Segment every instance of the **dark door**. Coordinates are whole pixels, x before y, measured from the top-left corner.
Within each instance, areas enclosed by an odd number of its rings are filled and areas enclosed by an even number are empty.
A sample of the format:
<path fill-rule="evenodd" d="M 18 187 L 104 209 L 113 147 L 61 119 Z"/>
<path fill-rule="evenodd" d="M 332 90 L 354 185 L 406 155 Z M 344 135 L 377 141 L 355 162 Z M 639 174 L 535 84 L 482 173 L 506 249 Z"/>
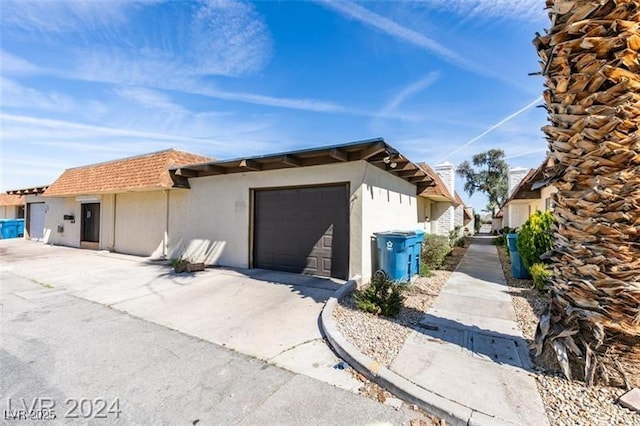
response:
<path fill-rule="evenodd" d="M 254 267 L 333 277 L 346 279 L 348 271 L 349 221 L 349 194 L 346 184 L 333 186 L 292 188 L 255 191 L 254 206 Z"/>
<path fill-rule="evenodd" d="M 86 204 L 81 204 L 82 208 L 81 212 L 82 216 L 81 231 L 81 241 L 90 242 L 99 242 L 100 218 L 100 203 L 88 203 Z"/>

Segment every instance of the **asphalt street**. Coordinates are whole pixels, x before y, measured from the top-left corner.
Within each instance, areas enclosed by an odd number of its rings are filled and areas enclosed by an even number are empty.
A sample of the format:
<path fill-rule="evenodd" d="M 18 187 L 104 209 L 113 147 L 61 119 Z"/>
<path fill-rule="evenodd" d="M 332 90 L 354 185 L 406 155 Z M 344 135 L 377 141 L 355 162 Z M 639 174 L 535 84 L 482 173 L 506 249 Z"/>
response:
<path fill-rule="evenodd" d="M 281 368 L 215 344 L 130 315 L 101 304 L 86 300 L 3 270 L 1 278 L 0 323 L 0 418 L 8 424 L 30 424 L 19 417 L 56 418 L 52 421 L 38 421 L 33 424 L 163 424 L 179 425 L 234 424 L 349 424 L 407 424 L 413 419 L 425 419 L 419 413 L 404 407 L 399 411 L 365 397 Z"/>

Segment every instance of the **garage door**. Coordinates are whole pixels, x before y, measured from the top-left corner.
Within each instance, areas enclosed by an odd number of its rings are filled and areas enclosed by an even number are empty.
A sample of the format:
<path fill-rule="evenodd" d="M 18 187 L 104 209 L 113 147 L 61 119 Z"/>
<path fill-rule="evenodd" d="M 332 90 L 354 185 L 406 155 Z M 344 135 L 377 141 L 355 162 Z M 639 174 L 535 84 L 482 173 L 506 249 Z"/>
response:
<path fill-rule="evenodd" d="M 349 193 L 346 185 L 292 188 L 272 190 L 256 190 L 254 194 L 254 267 L 333 277 L 346 279 L 348 272 L 349 220 Z"/>
<path fill-rule="evenodd" d="M 44 234 L 45 210 L 45 203 L 28 203 L 28 211 L 29 225 L 28 223 L 29 238 L 33 240 L 39 240 L 43 238 Z"/>

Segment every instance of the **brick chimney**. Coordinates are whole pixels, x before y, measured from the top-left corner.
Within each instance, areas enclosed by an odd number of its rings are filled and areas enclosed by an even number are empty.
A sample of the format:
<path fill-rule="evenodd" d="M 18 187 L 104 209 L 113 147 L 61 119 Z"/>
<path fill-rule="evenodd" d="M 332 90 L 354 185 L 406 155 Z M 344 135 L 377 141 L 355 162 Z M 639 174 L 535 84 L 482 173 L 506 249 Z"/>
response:
<path fill-rule="evenodd" d="M 455 196 L 455 167 L 452 163 L 444 162 L 434 166 L 434 169 L 441 179 L 443 183 L 449 191 L 452 196 Z M 455 210 L 452 204 L 441 215 L 437 222 L 437 226 L 436 233 L 447 237 L 449 232 L 453 230 L 455 225 Z"/>

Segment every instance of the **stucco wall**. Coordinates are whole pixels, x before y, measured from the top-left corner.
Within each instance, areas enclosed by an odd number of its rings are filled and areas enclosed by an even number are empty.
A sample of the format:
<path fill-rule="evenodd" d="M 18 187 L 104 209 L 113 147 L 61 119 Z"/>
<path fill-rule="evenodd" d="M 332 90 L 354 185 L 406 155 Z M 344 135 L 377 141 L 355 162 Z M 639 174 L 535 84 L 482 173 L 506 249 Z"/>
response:
<path fill-rule="evenodd" d="M 433 233 L 432 227 L 434 223 L 432 219 L 432 205 L 435 203 L 430 200 L 423 197 L 417 197 L 418 215 L 418 223 L 419 229 L 421 229 L 426 233 Z"/>
<path fill-rule="evenodd" d="M 370 278 L 373 269 L 372 262 L 373 252 L 367 251 L 367 247 L 371 247 L 371 239 L 375 232 L 394 230 L 405 230 L 410 231 L 422 228 L 418 221 L 419 212 L 416 194 L 416 186 L 390 174 L 372 165 L 367 165 L 365 177 L 362 189 L 362 218 L 362 273 L 363 279 Z"/>
<path fill-rule="evenodd" d="M 17 216 L 17 211 L 18 207 L 16 206 L 0 206 L 0 219 L 15 219 Z"/>
<path fill-rule="evenodd" d="M 163 256 L 164 250 L 165 231 L 167 222 L 167 191 L 152 191 L 115 194 L 115 241 L 109 241 L 111 236 L 101 234 L 101 241 L 109 242 L 116 252 L 159 258 Z M 100 226 L 105 231 L 113 228 L 113 224 L 105 223 Z M 111 211 L 105 211 L 103 217 L 113 217 Z"/>
<path fill-rule="evenodd" d="M 45 243 L 75 247 L 79 247 L 80 239 L 80 203 L 76 202 L 74 198 L 41 197 L 46 204 L 45 223 L 45 232 L 44 241 Z M 69 220 L 64 220 L 64 215 L 74 215 L 74 224 Z M 59 232 L 58 226 L 62 226 L 62 232 Z"/>
<path fill-rule="evenodd" d="M 540 199 L 530 199 L 528 200 L 515 200 L 510 202 L 504 209 L 504 218 L 503 220 L 504 226 L 508 226 L 512 228 L 518 228 L 524 224 L 528 220 L 529 216 L 537 210 L 544 211 L 543 201 Z"/>
<path fill-rule="evenodd" d="M 546 201 L 551 199 L 552 194 L 558 192 L 557 188 L 553 185 L 549 185 L 542 188 L 541 191 L 542 206 L 542 210 L 548 210 L 547 206 L 550 206 L 549 210 L 553 208 L 550 201 Z"/>
<path fill-rule="evenodd" d="M 190 179 L 191 190 L 171 191 L 168 251 L 168 256 L 174 258 L 183 254 L 187 257 L 210 264 L 244 268 L 249 267 L 250 237 L 249 225 L 251 208 L 250 201 L 250 189 L 311 185 L 349 182 L 350 192 L 350 245 L 349 276 L 362 272 L 362 200 L 360 187 L 363 183 L 366 163 L 362 161 L 328 165 L 214 176 Z"/>

